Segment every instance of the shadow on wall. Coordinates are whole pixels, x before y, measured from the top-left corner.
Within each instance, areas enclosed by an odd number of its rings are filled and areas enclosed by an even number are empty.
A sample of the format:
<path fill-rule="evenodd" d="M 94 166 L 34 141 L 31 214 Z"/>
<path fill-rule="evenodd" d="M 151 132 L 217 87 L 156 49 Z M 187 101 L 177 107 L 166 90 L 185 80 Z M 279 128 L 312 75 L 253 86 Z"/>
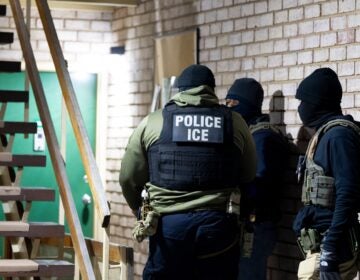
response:
<path fill-rule="evenodd" d="M 302 260 L 302 256 L 297 245 L 296 237 L 292 229 L 292 224 L 296 214 L 301 205 L 301 185 L 297 182 L 296 169 L 298 158 L 302 151 L 293 140 L 295 138 L 290 134 L 286 132 L 286 125 L 284 121 L 285 105 L 285 98 L 282 91 L 279 90 L 274 92 L 271 98 L 269 112 L 271 125 L 272 124 L 276 125 L 283 133 L 288 140 L 289 155 L 289 159 L 286 170 L 282 173 L 284 174 L 281 192 L 281 202 L 282 218 L 278 225 L 278 241 L 272 255 L 268 260 L 268 274 L 267 279 L 271 279 L 278 280 L 283 279 L 290 280 L 297 279 L 298 264 Z"/>

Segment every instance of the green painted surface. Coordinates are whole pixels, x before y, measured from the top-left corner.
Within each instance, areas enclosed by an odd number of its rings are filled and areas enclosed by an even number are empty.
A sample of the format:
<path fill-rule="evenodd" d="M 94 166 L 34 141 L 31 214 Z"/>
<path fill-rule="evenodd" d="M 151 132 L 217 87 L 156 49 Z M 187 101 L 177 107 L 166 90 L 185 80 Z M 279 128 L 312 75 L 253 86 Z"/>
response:
<path fill-rule="evenodd" d="M 21 186 L 28 187 L 39 186 L 55 189 L 56 194 L 56 198 L 55 202 L 33 202 L 29 219 L 32 221 L 58 221 L 59 209 L 59 192 L 50 157 L 48 152 L 47 145 L 45 145 L 45 151 L 34 151 L 34 136 L 30 134 L 27 139 L 22 135 L 16 135 L 13 150 L 13 154 L 27 154 L 46 155 L 47 161 L 46 167 L 24 167 L 23 176 L 21 182 Z M 85 206 L 82 201 L 82 197 L 85 193 L 92 196 L 88 185 L 84 179 L 85 172 L 77 145 L 69 119 L 66 117 L 67 121 L 66 130 L 66 168 L 70 184 L 81 224 L 82 224 L 84 235 L 89 237 L 93 237 L 93 199 L 90 205 Z M 97 78 L 96 74 L 82 74 L 74 73 L 71 77 L 80 108 L 93 150 L 95 146 L 96 100 Z M 41 78 L 57 137 L 60 145 L 61 113 L 61 107 L 62 99 L 60 87 L 55 73 L 51 72 L 42 72 Z M 24 86 L 24 73 L 0 73 L 0 89 L 6 90 L 23 90 Z M 21 103 L 9 103 L 6 111 L 5 120 L 10 121 L 23 121 L 24 115 L 24 105 Z M 40 120 L 33 94 L 31 91 L 29 104 L 30 108 L 30 114 L 29 121 L 35 122 Z M 1 207 L 1 218 L 4 219 Z M 66 231 L 69 231 L 66 225 Z"/>

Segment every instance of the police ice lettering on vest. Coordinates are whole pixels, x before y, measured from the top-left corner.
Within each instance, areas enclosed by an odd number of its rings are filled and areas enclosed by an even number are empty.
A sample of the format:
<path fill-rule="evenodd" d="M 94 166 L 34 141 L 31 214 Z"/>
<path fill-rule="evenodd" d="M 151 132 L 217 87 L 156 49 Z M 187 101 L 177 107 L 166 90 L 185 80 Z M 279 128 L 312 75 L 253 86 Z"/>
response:
<path fill-rule="evenodd" d="M 206 115 L 194 114 L 174 114 L 173 119 L 172 138 L 174 142 L 192 142 L 223 143 L 224 125 L 224 120 L 223 116 Z"/>

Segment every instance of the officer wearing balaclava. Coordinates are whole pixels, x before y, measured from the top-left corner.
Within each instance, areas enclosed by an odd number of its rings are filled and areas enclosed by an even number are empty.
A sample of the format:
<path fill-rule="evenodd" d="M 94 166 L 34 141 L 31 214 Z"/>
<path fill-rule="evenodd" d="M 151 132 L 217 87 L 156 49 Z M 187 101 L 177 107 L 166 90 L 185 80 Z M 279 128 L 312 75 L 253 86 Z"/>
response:
<path fill-rule="evenodd" d="M 304 125 L 317 130 L 309 143 L 305 158 L 300 169 L 303 184 L 302 193 L 302 199 L 304 206 L 297 214 L 293 227 L 298 237 L 300 247 L 304 254 L 305 260 L 300 263 L 298 273 L 299 279 L 354 279 L 360 264 L 358 257 L 359 243 L 359 227 L 357 214 L 360 207 L 360 129 L 351 115 L 343 115 L 340 104 L 342 97 L 342 87 L 336 73 L 331 68 L 318 68 L 301 82 L 295 95 L 301 102 L 298 108 L 299 115 Z"/>
<path fill-rule="evenodd" d="M 131 136 L 121 165 L 120 176 L 120 183 L 125 198 L 134 213 L 141 209 L 138 221 L 134 229 L 133 236 L 140 242 L 149 236 L 149 257 L 143 272 L 143 279 L 237 279 L 239 251 L 238 246 L 240 231 L 238 227 L 239 201 L 239 189 L 241 185 L 252 180 L 255 175 L 255 147 L 246 123 L 239 115 L 220 105 L 215 92 L 215 80 L 212 71 L 204 65 L 191 65 L 183 70 L 177 81 L 177 85 L 180 91 L 163 108 L 147 116 L 139 125 Z"/>
<path fill-rule="evenodd" d="M 276 224 L 280 218 L 279 200 L 283 174 L 287 163 L 288 151 L 288 146 L 286 141 L 279 129 L 270 124 L 269 114 L 262 114 L 262 105 L 264 97 L 264 92 L 261 84 L 252 78 L 242 78 L 236 80 L 230 88 L 226 97 L 227 106 L 234 111 L 239 113 L 246 121 L 249 127 L 256 145 L 257 163 L 256 179 L 245 185 L 242 190 L 241 205 L 241 215 L 246 224 L 244 233 L 245 237 L 242 246 L 242 255 L 240 259 L 238 279 L 245 280 L 266 280 L 267 259 L 271 254 L 276 242 Z M 247 240 L 254 240 L 250 244 Z"/>

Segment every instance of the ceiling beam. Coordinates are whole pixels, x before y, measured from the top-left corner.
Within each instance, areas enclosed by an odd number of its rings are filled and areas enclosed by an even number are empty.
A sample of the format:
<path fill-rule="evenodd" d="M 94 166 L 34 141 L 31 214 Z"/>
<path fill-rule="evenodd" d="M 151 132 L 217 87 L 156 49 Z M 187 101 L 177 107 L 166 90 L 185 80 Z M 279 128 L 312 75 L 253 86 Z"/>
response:
<path fill-rule="evenodd" d="M 51 2 L 55 2 L 67 4 L 84 4 L 112 6 L 135 6 L 139 4 L 139 1 L 137 0 L 50 0 L 50 4 Z"/>

